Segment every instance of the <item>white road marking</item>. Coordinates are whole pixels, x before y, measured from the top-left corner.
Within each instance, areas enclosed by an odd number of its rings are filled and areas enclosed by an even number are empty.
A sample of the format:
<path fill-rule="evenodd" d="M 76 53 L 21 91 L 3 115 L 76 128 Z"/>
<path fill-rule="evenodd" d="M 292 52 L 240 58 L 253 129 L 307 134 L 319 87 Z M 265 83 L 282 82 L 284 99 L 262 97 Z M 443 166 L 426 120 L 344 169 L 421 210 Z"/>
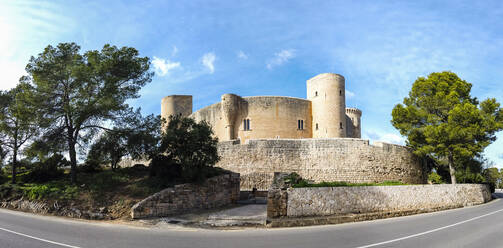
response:
<path fill-rule="evenodd" d="M 0 228 L 0 230 L 18 235 L 26 237 L 44 242 L 61 246 L 65 247 L 74 248 L 81 248 L 79 247 L 57 242 L 44 239 L 28 235 L 10 230 L 4 228 Z"/>
<path fill-rule="evenodd" d="M 355 248 L 364 248 L 373 247 L 403 240 L 420 236 L 438 231 L 452 227 L 466 223 L 475 220 L 494 214 L 503 211 L 503 209 L 502 209 L 495 211 L 476 217 L 466 220 L 459 222 L 446 226 L 423 232 L 403 237 L 387 241 L 357 247 Z"/>

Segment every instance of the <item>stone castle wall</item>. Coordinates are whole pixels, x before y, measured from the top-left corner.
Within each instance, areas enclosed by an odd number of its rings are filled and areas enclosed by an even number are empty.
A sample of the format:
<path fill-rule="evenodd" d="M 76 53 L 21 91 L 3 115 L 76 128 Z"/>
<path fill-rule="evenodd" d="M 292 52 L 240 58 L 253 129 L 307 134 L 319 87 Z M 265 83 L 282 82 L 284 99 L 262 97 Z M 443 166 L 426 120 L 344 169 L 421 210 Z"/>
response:
<path fill-rule="evenodd" d="M 169 188 L 163 190 L 145 199 L 134 205 L 131 211 L 131 218 L 161 217 L 176 214 L 181 214 L 190 212 L 195 210 L 216 208 L 235 203 L 239 200 L 240 190 L 239 186 L 240 178 L 238 173 L 231 173 L 209 178 L 202 185 L 192 184 L 182 184 Z"/>
<path fill-rule="evenodd" d="M 216 137 L 223 141 L 239 138 L 243 143 L 250 139 L 273 138 L 312 138 L 311 115 L 311 102 L 304 99 L 289 97 L 266 96 L 248 97 L 241 97 L 229 94 L 224 94 L 222 102 L 208 106 L 189 115 L 197 121 L 206 120 L 212 127 Z M 250 129 L 245 131 L 243 119 L 250 119 Z M 303 129 L 298 129 L 298 120 L 303 120 Z"/>
<path fill-rule="evenodd" d="M 272 182 L 274 172 L 296 172 L 304 178 L 315 182 L 328 181 L 365 182 L 399 181 L 412 184 L 421 184 L 426 182 L 426 177 L 421 160 L 417 157 L 407 148 L 402 146 L 376 142 L 374 145 L 370 145 L 368 140 L 344 138 L 345 139 L 282 139 L 250 140 L 245 144 L 239 144 L 239 141 L 219 142 L 218 151 L 221 159 L 216 166 L 241 174 L 241 190 L 250 190 L 254 188 L 267 191 Z"/>
<path fill-rule="evenodd" d="M 481 184 L 444 184 L 440 185 L 417 185 L 383 186 L 341 187 L 323 187 L 276 189 L 269 191 L 268 198 L 268 218 L 290 217 L 343 216 L 350 221 L 361 220 L 355 214 L 364 219 L 386 218 L 392 216 L 396 213 L 403 215 L 435 211 L 439 210 L 469 206 L 485 203 L 491 200 L 491 194 L 488 186 Z M 345 222 L 343 217 L 331 219 L 317 219 L 322 222 Z"/>

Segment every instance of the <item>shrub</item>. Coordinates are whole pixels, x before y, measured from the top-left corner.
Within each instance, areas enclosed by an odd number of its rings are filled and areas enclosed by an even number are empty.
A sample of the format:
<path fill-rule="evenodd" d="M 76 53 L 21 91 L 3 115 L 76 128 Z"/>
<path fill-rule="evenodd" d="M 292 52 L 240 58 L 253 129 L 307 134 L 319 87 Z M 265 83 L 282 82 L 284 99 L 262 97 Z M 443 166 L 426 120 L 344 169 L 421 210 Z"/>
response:
<path fill-rule="evenodd" d="M 434 184 L 441 184 L 445 182 L 442 179 L 442 178 L 439 174 L 435 172 L 431 172 L 428 176 L 428 181 Z"/>
<path fill-rule="evenodd" d="M 176 164 L 181 167 L 183 179 L 187 182 L 203 182 L 213 171 L 207 167 L 212 167 L 220 158 L 217 152 L 218 139 L 213 137 L 213 132 L 210 125 L 204 121 L 197 123 L 194 119 L 181 117 L 179 114 L 171 117 L 168 126 L 163 134 L 161 141 L 160 152 L 168 157 L 163 158 L 164 165 L 170 167 L 165 170 L 176 172 L 179 168 L 173 165 Z"/>
<path fill-rule="evenodd" d="M 13 185 L 9 184 L 1 184 L 0 187 L 0 199 L 4 200 L 11 196 L 11 194 L 13 190 Z"/>
<path fill-rule="evenodd" d="M 0 185 L 3 184 L 8 181 L 8 178 L 4 173 L 2 169 L 0 169 Z"/>
<path fill-rule="evenodd" d="M 57 183 L 49 183 L 47 184 L 29 184 L 21 187 L 23 191 L 25 196 L 26 196 L 31 200 L 54 199 L 70 199 L 74 198 L 77 194 L 78 190 L 77 186 L 63 184 Z"/>
<path fill-rule="evenodd" d="M 24 182 L 39 182 L 39 183 L 57 179 L 63 177 L 64 171 L 59 168 L 70 164 L 61 154 L 56 154 L 51 157 L 44 162 L 40 162 L 33 164 L 35 165 L 33 169 L 22 177 Z"/>
<path fill-rule="evenodd" d="M 481 184 L 489 185 L 488 186 L 491 193 L 494 193 L 496 188 L 496 184 L 493 182 L 485 182 Z"/>
<path fill-rule="evenodd" d="M 102 171 L 103 169 L 100 165 L 96 160 L 86 160 L 86 162 L 82 165 L 78 167 L 78 171 L 80 172 L 87 173 L 97 173 Z"/>
<path fill-rule="evenodd" d="M 182 170 L 181 166 L 174 161 L 174 160 L 169 157 L 163 155 L 159 155 L 152 158 L 150 164 L 149 169 L 149 174 L 151 178 L 163 179 L 159 182 L 166 185 L 163 186 L 166 186 L 173 182 L 182 178 Z M 164 181 L 164 183 L 160 182 Z"/>
<path fill-rule="evenodd" d="M 136 164 L 131 167 L 133 170 L 140 171 L 148 171 L 148 167 L 143 164 Z"/>

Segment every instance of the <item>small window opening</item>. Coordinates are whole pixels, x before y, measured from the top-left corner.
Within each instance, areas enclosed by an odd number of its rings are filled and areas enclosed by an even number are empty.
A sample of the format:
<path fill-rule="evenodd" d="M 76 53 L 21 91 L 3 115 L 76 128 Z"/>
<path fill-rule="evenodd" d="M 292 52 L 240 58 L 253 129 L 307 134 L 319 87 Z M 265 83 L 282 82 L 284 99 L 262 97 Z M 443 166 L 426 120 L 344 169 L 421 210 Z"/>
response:
<path fill-rule="evenodd" d="M 244 119 L 243 126 L 245 131 L 249 131 L 250 129 L 250 120 L 248 119 Z"/>
<path fill-rule="evenodd" d="M 319 129 L 318 124 L 317 122 L 316 124 L 316 130 L 318 130 Z"/>
<path fill-rule="evenodd" d="M 298 120 L 298 130 L 303 130 L 304 129 L 303 120 Z"/>
<path fill-rule="evenodd" d="M 340 92 L 340 96 L 342 96 L 342 90 L 340 90 L 339 94 Z"/>
<path fill-rule="evenodd" d="M 318 96 L 318 92 L 316 90 L 315 95 L 316 96 Z"/>
<path fill-rule="evenodd" d="M 343 129 L 343 125 L 341 121 L 340 124 L 340 129 Z"/>

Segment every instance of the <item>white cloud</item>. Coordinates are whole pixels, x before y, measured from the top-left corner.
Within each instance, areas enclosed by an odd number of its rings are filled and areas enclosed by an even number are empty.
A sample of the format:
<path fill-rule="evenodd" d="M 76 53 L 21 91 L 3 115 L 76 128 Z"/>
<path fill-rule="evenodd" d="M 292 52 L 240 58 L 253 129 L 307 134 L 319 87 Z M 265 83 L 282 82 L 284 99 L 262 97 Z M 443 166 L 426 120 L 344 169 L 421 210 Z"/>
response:
<path fill-rule="evenodd" d="M 201 60 L 204 66 L 208 68 L 210 72 L 210 74 L 213 74 L 215 70 L 214 63 L 216 59 L 216 55 L 213 53 L 212 52 L 204 54 Z"/>
<path fill-rule="evenodd" d="M 245 60 L 248 59 L 248 55 L 243 52 L 244 51 L 240 51 L 237 53 L 237 57 L 240 59 L 241 59 Z"/>
<path fill-rule="evenodd" d="M 270 69 L 271 69 L 276 66 L 279 66 L 287 62 L 291 59 L 295 57 L 295 51 L 294 49 L 291 49 L 287 50 L 283 50 L 277 53 L 275 53 L 274 57 L 267 62 L 267 68 Z"/>
<path fill-rule="evenodd" d="M 405 138 L 401 136 L 394 133 L 389 133 L 378 131 L 373 130 L 371 131 L 365 131 L 363 136 L 373 141 L 379 141 L 387 143 L 403 145 L 405 145 Z"/>
<path fill-rule="evenodd" d="M 356 94 L 348 90 L 345 90 L 345 96 L 348 98 L 353 98 L 355 95 Z"/>
<path fill-rule="evenodd" d="M 153 65 L 156 73 L 160 76 L 164 76 L 168 74 L 171 70 L 181 67 L 181 66 L 180 62 L 173 62 L 169 60 L 162 59 L 154 56 L 152 62 Z"/>

